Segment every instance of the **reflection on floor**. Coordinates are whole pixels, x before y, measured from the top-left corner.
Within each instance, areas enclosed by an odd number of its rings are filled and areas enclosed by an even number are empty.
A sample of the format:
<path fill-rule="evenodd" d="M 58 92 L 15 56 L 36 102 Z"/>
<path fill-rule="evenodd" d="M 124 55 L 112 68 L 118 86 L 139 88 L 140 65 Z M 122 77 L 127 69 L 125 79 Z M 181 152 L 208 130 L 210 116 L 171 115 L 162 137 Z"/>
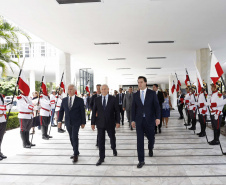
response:
<path fill-rule="evenodd" d="M 94 133 L 90 127 L 90 122 L 88 122 L 85 129 L 80 131 L 80 155 L 77 164 L 73 165 L 69 155 L 73 154 L 67 133 L 60 134 L 56 132 L 56 127 L 52 128 L 52 133 L 53 139 L 47 140 L 42 140 L 40 131 L 36 130 L 34 137 L 34 142 L 37 146 L 31 149 L 23 149 L 19 134 L 19 130 L 17 129 L 7 132 L 4 138 L 2 151 L 9 158 L 0 162 L 0 185 L 9 184 L 54 184 L 52 185 L 61 184 L 102 184 L 100 185 L 114 184 L 137 185 L 142 184 L 165 185 L 170 184 L 174 185 L 203 184 L 226 184 L 226 156 L 222 156 L 219 146 L 209 146 L 206 141 L 206 138 L 200 138 L 191 131 L 187 130 L 183 125 L 183 120 L 178 120 L 178 114 L 174 110 L 171 114 L 168 128 L 162 127 L 162 133 L 156 135 L 156 142 L 154 152 L 154 157 L 148 157 L 148 150 L 146 150 L 146 165 L 141 169 L 137 169 L 136 132 L 129 129 L 127 121 L 121 128 L 117 129 L 117 144 L 118 156 L 114 158 L 110 145 L 108 136 L 106 142 L 106 156 L 104 164 L 96 168 L 95 164 L 98 159 L 98 150 L 95 145 L 96 139 L 96 130 Z M 221 135 L 222 146 L 226 151 L 226 138 Z M 207 130 L 209 141 L 213 138 L 212 130 Z M 199 123 L 197 123 L 197 132 L 200 131 Z M 145 138 L 145 149 L 147 149 L 147 141 Z"/>

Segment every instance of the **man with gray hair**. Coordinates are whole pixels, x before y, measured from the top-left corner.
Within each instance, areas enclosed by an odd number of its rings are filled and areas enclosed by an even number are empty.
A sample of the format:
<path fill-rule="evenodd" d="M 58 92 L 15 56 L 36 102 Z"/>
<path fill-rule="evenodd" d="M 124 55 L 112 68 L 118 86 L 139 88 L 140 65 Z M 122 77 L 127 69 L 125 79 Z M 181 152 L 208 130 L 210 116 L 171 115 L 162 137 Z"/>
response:
<path fill-rule="evenodd" d="M 117 157 L 116 142 L 115 131 L 115 127 L 118 128 L 120 127 L 120 114 L 118 104 L 115 97 L 109 95 L 109 90 L 108 86 L 105 84 L 101 86 L 101 92 L 102 96 L 95 98 L 91 122 L 91 126 L 94 131 L 95 129 L 95 124 L 97 127 L 98 131 L 99 151 L 99 157 L 100 157 L 96 165 L 97 166 L 101 165 L 104 161 L 105 157 L 105 132 L 106 130 L 110 139 L 111 147 L 113 151 L 113 155 Z"/>
<path fill-rule="evenodd" d="M 65 113 L 65 124 L 70 137 L 71 144 L 73 148 L 74 153 L 73 156 L 70 157 L 73 158 L 73 163 L 77 162 L 78 160 L 79 151 L 78 148 L 79 145 L 78 140 L 78 133 L 81 126 L 82 130 L 84 128 L 86 123 L 85 114 L 84 102 L 83 99 L 76 96 L 75 95 L 75 87 L 73 84 L 69 84 L 68 87 L 68 97 L 63 98 L 59 113 L 58 123 L 62 123 L 62 121 L 64 113 Z"/>

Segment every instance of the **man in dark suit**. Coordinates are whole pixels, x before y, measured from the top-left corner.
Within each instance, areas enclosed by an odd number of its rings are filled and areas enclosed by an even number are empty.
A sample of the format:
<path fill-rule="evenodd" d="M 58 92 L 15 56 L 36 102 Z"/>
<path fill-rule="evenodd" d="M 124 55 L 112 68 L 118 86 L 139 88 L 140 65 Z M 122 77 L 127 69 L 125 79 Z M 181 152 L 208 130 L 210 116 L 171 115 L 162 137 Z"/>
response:
<path fill-rule="evenodd" d="M 70 157 L 73 158 L 73 163 L 77 162 L 79 153 L 78 146 L 79 146 L 78 135 L 80 127 L 83 129 L 84 128 L 86 123 L 85 112 L 84 103 L 83 99 L 76 96 L 75 93 L 75 86 L 72 84 L 71 83 L 68 87 L 68 97 L 63 98 L 62 103 L 60 108 L 58 122 L 61 123 L 65 112 L 65 124 L 70 138 L 71 144 L 73 148 L 74 153 L 73 156 Z"/>
<path fill-rule="evenodd" d="M 158 98 L 160 109 L 160 124 L 158 126 L 159 133 L 161 133 L 162 121 L 162 113 L 161 115 L 162 111 L 162 104 L 164 101 L 164 97 L 162 92 L 160 91 L 158 91 L 158 84 L 154 84 L 153 87 L 153 91 L 155 91 Z M 155 134 L 157 134 L 157 125 L 155 128 Z"/>
<path fill-rule="evenodd" d="M 134 129 L 136 126 L 137 138 L 137 144 L 138 158 L 139 162 L 137 166 L 137 168 L 142 168 L 145 163 L 144 160 L 144 134 L 146 134 L 148 141 L 149 156 L 152 157 L 153 155 L 153 151 L 155 139 L 155 126 L 158 126 L 160 123 L 160 108 L 157 96 L 155 92 L 151 90 L 147 89 L 147 81 L 146 77 L 142 76 L 138 76 L 138 86 L 140 90 L 133 95 L 132 112 L 132 125 Z"/>
<path fill-rule="evenodd" d="M 127 93 L 125 94 L 123 102 L 123 108 L 124 112 L 126 110 L 128 122 L 129 122 L 129 126 L 132 131 L 133 129 L 131 125 L 131 120 L 132 122 L 131 117 L 131 112 L 133 97 L 132 87 L 130 86 Z"/>
<path fill-rule="evenodd" d="M 119 92 L 116 96 L 117 101 L 119 108 L 121 116 L 122 121 L 122 125 L 124 125 L 124 114 L 123 105 L 124 97 L 124 93 L 122 93 L 122 90 L 124 89 L 120 88 L 119 87 Z"/>
<path fill-rule="evenodd" d="M 178 111 L 180 115 L 179 119 L 183 119 L 184 117 L 183 118 L 183 113 L 184 99 L 185 96 L 184 95 L 181 91 L 180 89 L 177 103 L 178 107 Z"/>
<path fill-rule="evenodd" d="M 115 127 L 118 128 L 120 127 L 120 116 L 118 104 L 115 97 L 112 96 L 107 93 L 109 93 L 109 89 L 107 85 L 102 85 L 101 88 L 101 92 L 102 96 L 96 98 L 94 104 L 92 117 L 91 122 L 91 126 L 94 131 L 95 129 L 95 124 L 97 127 L 98 132 L 99 150 L 99 157 L 100 157 L 96 165 L 97 166 L 101 165 L 104 161 L 105 157 L 105 132 L 106 130 L 110 139 L 111 147 L 113 151 L 113 155 L 117 157 L 116 142 L 115 131 Z"/>
<path fill-rule="evenodd" d="M 90 104 L 90 111 L 92 111 L 94 105 L 94 101 L 97 97 L 101 96 L 101 92 L 100 89 L 101 85 L 99 84 L 97 84 L 96 86 L 97 92 L 96 90 L 96 94 L 95 94 L 91 97 Z M 98 148 L 98 133 L 97 135 L 96 145 Z M 93 112 L 92 113 L 93 115 Z"/>

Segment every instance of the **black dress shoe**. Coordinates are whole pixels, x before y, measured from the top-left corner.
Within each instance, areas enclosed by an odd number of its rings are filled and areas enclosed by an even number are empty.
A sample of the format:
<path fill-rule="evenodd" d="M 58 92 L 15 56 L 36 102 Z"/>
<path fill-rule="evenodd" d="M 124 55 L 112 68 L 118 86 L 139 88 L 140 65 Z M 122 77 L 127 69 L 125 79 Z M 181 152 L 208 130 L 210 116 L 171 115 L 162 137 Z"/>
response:
<path fill-rule="evenodd" d="M 42 139 L 47 140 L 49 140 L 49 137 L 43 136 Z"/>
<path fill-rule="evenodd" d="M 209 141 L 209 145 L 219 145 L 221 143 L 219 141 L 213 140 L 210 142 Z"/>
<path fill-rule="evenodd" d="M 54 138 L 52 136 L 48 135 L 46 136 L 49 138 Z"/>
<path fill-rule="evenodd" d="M 131 130 L 133 130 L 133 127 L 131 125 Z"/>
<path fill-rule="evenodd" d="M 191 130 L 195 130 L 197 129 L 193 127 L 191 127 L 187 129 Z"/>
<path fill-rule="evenodd" d="M 61 128 L 60 129 L 61 131 L 65 132 L 67 131 Z"/>
<path fill-rule="evenodd" d="M 198 136 L 201 137 L 205 137 L 206 135 L 206 133 L 202 133 Z"/>
<path fill-rule="evenodd" d="M 73 156 L 73 161 L 71 162 L 76 163 L 78 160 L 78 156 Z"/>
<path fill-rule="evenodd" d="M 161 129 L 159 127 L 159 133 L 161 133 Z"/>
<path fill-rule="evenodd" d="M 31 148 L 32 147 L 37 146 L 34 144 L 30 143 Z"/>
<path fill-rule="evenodd" d="M 25 146 L 24 144 L 24 148 L 31 148 L 31 146 L 26 144 Z"/>
<path fill-rule="evenodd" d="M 142 168 L 144 166 L 145 162 L 139 162 L 137 166 L 137 168 Z"/>
<path fill-rule="evenodd" d="M 96 162 L 96 166 L 97 166 L 101 165 L 104 161 L 104 159 L 99 159 L 97 163 Z"/>
<path fill-rule="evenodd" d="M 202 134 L 200 133 L 202 132 L 198 133 L 196 134 L 198 135 Z"/>
<path fill-rule="evenodd" d="M 1 158 L 0 156 L 0 161 L 3 160 L 2 156 Z"/>
<path fill-rule="evenodd" d="M 153 150 L 149 150 L 149 157 L 153 157 Z"/>
<path fill-rule="evenodd" d="M 60 133 L 64 133 L 64 131 L 59 128 L 58 129 L 59 134 Z"/>
<path fill-rule="evenodd" d="M 6 159 L 8 157 L 2 154 L 0 154 L 0 156 L 2 159 Z"/>
<path fill-rule="evenodd" d="M 115 150 L 117 149 L 113 150 L 113 155 L 116 156 L 117 156 L 117 150 Z"/>

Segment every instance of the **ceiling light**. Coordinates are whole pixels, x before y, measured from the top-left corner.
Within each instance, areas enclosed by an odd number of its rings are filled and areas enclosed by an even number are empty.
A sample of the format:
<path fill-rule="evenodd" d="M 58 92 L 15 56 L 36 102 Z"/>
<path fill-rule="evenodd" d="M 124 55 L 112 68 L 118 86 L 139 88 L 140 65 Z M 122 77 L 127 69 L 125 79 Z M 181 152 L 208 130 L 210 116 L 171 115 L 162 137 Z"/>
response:
<path fill-rule="evenodd" d="M 152 42 L 153 44 L 158 43 L 174 43 L 174 41 L 149 41 L 147 42 L 151 44 Z"/>
<path fill-rule="evenodd" d="M 107 59 L 110 60 L 126 60 L 126 58 L 110 58 L 112 59 Z"/>
<path fill-rule="evenodd" d="M 166 57 L 147 57 L 147 59 L 166 59 Z"/>
<path fill-rule="evenodd" d="M 127 70 L 132 68 L 117 68 L 116 70 L 126 70 L 127 69 Z"/>
<path fill-rule="evenodd" d="M 64 4 L 79 3 L 84 3 L 97 2 L 101 2 L 101 0 L 55 0 L 60 4 Z"/>
<path fill-rule="evenodd" d="M 118 42 L 107 42 L 103 43 L 94 43 L 94 45 L 115 45 L 120 43 Z"/>
<path fill-rule="evenodd" d="M 147 67 L 149 68 L 145 68 L 148 69 L 161 69 L 161 67 Z"/>

